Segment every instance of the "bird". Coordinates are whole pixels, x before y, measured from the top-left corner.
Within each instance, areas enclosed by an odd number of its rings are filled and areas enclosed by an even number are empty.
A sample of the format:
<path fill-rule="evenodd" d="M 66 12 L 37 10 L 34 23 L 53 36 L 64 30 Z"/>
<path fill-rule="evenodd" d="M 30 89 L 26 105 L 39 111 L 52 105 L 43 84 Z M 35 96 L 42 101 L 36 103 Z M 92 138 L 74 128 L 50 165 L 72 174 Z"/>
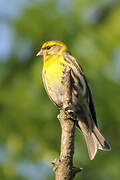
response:
<path fill-rule="evenodd" d="M 68 49 L 68 48 L 63 42 L 56 40 L 51 40 L 46 42 L 41 46 L 40 50 L 37 54 L 37 56 L 42 56 L 43 58 L 43 64 L 42 77 L 44 86 L 47 93 L 49 97 L 53 102 L 55 104 L 60 108 L 62 107 L 64 99 L 65 90 L 64 86 L 64 82 L 65 72 L 68 70 L 70 70 L 72 81 L 71 90 L 72 88 L 71 98 L 72 100 L 73 110 L 76 115 L 75 122 L 76 126 L 82 133 L 85 139 L 87 147 L 90 160 L 94 159 L 95 156 L 98 149 L 105 151 L 107 151 L 111 150 L 111 146 L 110 145 L 105 139 L 98 129 L 97 119 L 95 106 L 93 101 L 93 97 L 84 72 L 81 66 L 78 62 L 71 54 Z"/>

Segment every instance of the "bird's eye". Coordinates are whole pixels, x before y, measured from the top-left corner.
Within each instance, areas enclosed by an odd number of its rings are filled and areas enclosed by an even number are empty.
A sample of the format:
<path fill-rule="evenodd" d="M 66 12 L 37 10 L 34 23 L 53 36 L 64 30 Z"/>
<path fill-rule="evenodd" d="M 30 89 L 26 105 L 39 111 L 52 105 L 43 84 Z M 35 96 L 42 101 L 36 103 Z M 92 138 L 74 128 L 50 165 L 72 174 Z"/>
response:
<path fill-rule="evenodd" d="M 47 46 L 46 49 L 48 50 L 52 47 L 49 46 Z"/>

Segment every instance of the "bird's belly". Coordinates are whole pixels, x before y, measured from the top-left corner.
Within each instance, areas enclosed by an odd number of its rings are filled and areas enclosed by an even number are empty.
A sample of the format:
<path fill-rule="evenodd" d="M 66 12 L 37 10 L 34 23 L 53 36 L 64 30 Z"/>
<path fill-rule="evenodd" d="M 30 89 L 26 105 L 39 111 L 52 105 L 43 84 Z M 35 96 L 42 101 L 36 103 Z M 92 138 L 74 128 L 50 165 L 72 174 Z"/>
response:
<path fill-rule="evenodd" d="M 64 86 L 62 82 L 63 72 L 61 68 L 60 70 L 60 66 L 58 70 L 57 68 L 52 70 L 55 70 L 53 71 L 50 70 L 50 72 L 48 68 L 46 73 L 44 70 L 43 80 L 44 84 L 44 85 L 48 95 L 50 98 L 56 105 L 61 106 L 63 102 L 64 94 Z"/>
<path fill-rule="evenodd" d="M 64 88 L 58 84 L 53 82 L 53 84 L 48 84 L 47 90 L 48 94 L 51 99 L 56 105 L 61 106 L 63 102 L 64 94 Z"/>

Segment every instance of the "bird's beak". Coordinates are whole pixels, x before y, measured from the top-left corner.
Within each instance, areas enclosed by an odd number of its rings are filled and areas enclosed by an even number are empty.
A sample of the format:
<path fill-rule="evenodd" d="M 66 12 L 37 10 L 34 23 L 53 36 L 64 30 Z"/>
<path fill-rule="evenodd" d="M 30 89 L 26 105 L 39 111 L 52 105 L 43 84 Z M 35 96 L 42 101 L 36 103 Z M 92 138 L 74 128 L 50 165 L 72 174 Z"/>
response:
<path fill-rule="evenodd" d="M 43 56 L 44 54 L 43 50 L 42 49 L 35 55 L 38 56 Z"/>

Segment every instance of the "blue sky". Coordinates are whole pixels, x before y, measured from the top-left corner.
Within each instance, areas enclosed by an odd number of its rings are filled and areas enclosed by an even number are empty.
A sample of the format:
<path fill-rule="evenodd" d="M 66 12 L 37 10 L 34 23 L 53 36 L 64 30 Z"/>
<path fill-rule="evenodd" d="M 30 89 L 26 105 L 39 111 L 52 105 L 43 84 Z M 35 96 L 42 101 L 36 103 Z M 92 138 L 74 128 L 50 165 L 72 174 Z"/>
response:
<path fill-rule="evenodd" d="M 18 1 L 14 0 L 10 1 L 4 0 L 0 5 L 0 60 L 6 60 L 11 53 L 14 45 L 14 31 L 12 27 L 11 23 L 13 20 L 18 18 L 22 12 L 23 8 L 26 7 L 28 1 L 26 0 L 22 0 Z"/>

